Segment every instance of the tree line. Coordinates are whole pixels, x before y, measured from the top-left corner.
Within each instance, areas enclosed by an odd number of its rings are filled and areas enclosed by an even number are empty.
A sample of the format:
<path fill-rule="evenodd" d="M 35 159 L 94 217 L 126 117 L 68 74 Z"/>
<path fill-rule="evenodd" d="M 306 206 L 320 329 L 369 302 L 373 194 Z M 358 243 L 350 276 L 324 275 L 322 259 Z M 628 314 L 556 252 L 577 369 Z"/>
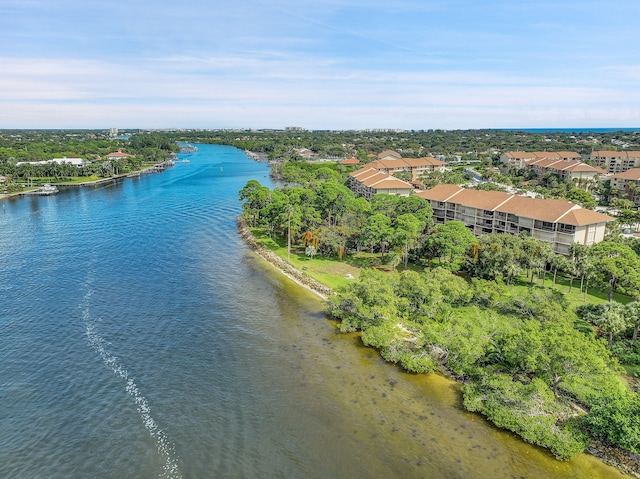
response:
<path fill-rule="evenodd" d="M 106 178 L 116 175 L 138 170 L 145 166 L 165 159 L 180 148 L 171 140 L 163 134 L 140 134 L 132 136 L 128 139 L 109 139 L 104 132 L 88 131 L 29 131 L 5 131 L 0 133 L 0 175 L 6 177 L 5 188 L 10 191 L 19 190 L 22 185 L 35 181 L 68 181 L 74 178 Z M 79 167 L 68 163 L 54 163 L 30 164 L 30 162 L 43 162 L 58 157 L 81 157 L 86 163 Z M 131 156 L 126 158 L 106 160 L 104 156 L 121 149 L 127 151 Z"/>

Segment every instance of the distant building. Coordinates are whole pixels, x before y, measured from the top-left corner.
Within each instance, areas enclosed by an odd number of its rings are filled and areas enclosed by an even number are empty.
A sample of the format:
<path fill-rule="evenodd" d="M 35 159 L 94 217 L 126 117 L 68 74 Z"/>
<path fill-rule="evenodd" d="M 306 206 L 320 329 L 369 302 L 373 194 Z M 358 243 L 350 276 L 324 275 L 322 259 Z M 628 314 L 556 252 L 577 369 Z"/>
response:
<path fill-rule="evenodd" d="M 616 174 L 610 177 L 611 187 L 619 189 L 621 196 L 625 196 L 634 202 L 635 206 L 640 207 L 640 168 L 633 168 L 624 172 Z"/>
<path fill-rule="evenodd" d="M 524 168 L 535 172 L 538 178 L 547 173 L 555 174 L 562 180 L 570 181 L 577 180 L 578 182 L 586 180 L 594 180 L 607 173 L 602 168 L 589 165 L 581 161 L 571 160 L 558 160 L 546 159 L 529 160 L 525 162 Z"/>
<path fill-rule="evenodd" d="M 576 181 L 577 186 L 583 186 L 594 180 L 598 179 L 601 175 L 605 175 L 606 171 L 601 168 L 589 165 L 581 161 L 581 156 L 576 152 L 565 151 L 551 152 L 521 152 L 514 151 L 503 153 L 500 158 L 503 165 L 501 170 L 506 171 L 514 169 L 522 169 L 534 172 L 539 179 L 545 174 L 549 173 L 557 175 L 561 180 L 572 181 Z"/>
<path fill-rule="evenodd" d="M 112 127 L 109 131 L 109 137 L 113 139 L 118 137 L 119 130 L 116 128 Z"/>
<path fill-rule="evenodd" d="M 313 156 L 314 156 L 314 152 L 306 148 L 295 148 L 294 151 L 299 155 L 304 158 L 309 159 Z"/>
<path fill-rule="evenodd" d="M 123 152 L 119 150 L 120 151 L 109 153 L 106 157 L 107 160 L 116 160 L 130 158 L 134 157 L 134 155 L 131 155 Z"/>
<path fill-rule="evenodd" d="M 374 168 L 368 165 L 350 174 L 349 183 L 350 188 L 356 196 L 362 196 L 367 199 L 370 199 L 377 194 L 388 194 L 400 196 L 408 196 L 414 190 L 414 186 L 410 183 L 394 177 L 388 174 L 381 172 Z"/>
<path fill-rule="evenodd" d="M 589 157 L 594 163 L 602 168 L 609 173 L 619 173 L 624 172 L 630 169 L 640 167 L 640 151 L 607 151 L 602 150 L 598 151 L 592 151 Z"/>
<path fill-rule="evenodd" d="M 59 164 L 68 163 L 73 165 L 79 167 L 83 166 L 85 160 L 80 158 L 70 158 L 64 157 L 62 158 L 56 158 L 48 160 L 39 161 L 33 162 L 20 162 L 16 163 L 16 166 L 27 164 L 34 165 L 42 165 L 46 164 L 55 163 Z"/>
<path fill-rule="evenodd" d="M 346 165 L 356 165 L 360 164 L 360 162 L 357 158 L 353 157 L 354 158 L 349 158 L 341 161 L 341 164 Z"/>
<path fill-rule="evenodd" d="M 521 169 L 525 167 L 526 162 L 545 159 L 566 161 L 572 160 L 573 161 L 581 160 L 581 156 L 576 152 L 565 151 L 551 152 L 529 152 L 512 151 L 508 152 L 502 153 L 500 160 L 507 169 L 512 168 Z"/>
<path fill-rule="evenodd" d="M 425 157 L 423 158 L 411 158 L 387 159 L 377 160 L 368 164 L 368 166 L 375 168 L 382 172 L 392 175 L 399 172 L 406 171 L 411 173 L 413 179 L 417 179 L 426 174 L 436 171 L 443 171 L 446 163 L 431 157 Z"/>
<path fill-rule="evenodd" d="M 430 202 L 436 224 L 454 220 L 460 221 L 470 228 L 474 234 L 504 233 L 517 234 L 525 232 L 536 238 L 550 243 L 556 253 L 568 255 L 571 243 L 590 245 L 603 241 L 607 222 L 615 220 L 612 217 L 586 209 L 567 201 L 552 199 L 537 199 L 517 196 L 497 191 L 481 191 L 465 189 L 455 185 L 443 184 L 416 194 Z"/>
<path fill-rule="evenodd" d="M 305 129 L 304 127 L 294 126 L 287 126 L 289 127 L 285 127 L 285 131 L 305 131 Z"/>

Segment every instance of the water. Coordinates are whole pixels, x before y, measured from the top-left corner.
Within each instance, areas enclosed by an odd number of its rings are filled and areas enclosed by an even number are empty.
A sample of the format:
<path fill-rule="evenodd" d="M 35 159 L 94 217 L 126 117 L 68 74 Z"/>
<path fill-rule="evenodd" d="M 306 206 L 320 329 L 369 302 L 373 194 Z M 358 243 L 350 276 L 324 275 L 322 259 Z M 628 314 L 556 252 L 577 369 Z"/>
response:
<path fill-rule="evenodd" d="M 267 166 L 248 160 L 240 150 L 200 144 L 198 153 L 180 155 L 190 160 L 160 174 L 142 176 L 103 186 L 63 190 L 55 196 L 4 200 L 0 219 L 0 477 L 5 478 L 370 478 L 623 477 L 587 455 L 561 464 L 542 451 L 462 410 L 458 386 L 440 377 L 409 375 L 382 361 L 374 350 L 363 348 L 356 335 L 339 335 L 315 295 L 285 279 L 253 254 L 238 238 L 235 220 L 241 209 L 236 193 L 252 177 L 268 185 Z"/>

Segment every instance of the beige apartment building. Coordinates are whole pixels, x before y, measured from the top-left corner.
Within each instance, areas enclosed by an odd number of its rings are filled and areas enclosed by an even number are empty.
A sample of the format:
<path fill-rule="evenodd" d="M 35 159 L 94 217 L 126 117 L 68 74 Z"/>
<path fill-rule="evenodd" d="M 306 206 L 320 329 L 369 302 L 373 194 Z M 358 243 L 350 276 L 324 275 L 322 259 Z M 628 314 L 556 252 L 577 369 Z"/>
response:
<path fill-rule="evenodd" d="M 640 167 L 640 151 L 607 151 L 602 150 L 598 151 L 592 151 L 590 158 L 596 165 L 601 167 L 608 173 L 621 173 L 633 168 L 637 168 Z"/>
<path fill-rule="evenodd" d="M 563 151 L 558 152 L 506 152 L 502 154 L 500 159 L 503 164 L 503 170 L 507 171 L 511 169 L 523 169 L 534 172 L 539 179 L 547 173 L 555 174 L 561 179 L 567 181 L 574 181 L 578 187 L 587 187 L 594 182 L 607 173 L 604 169 L 589 165 L 581 161 L 581 157 L 577 152 Z"/>
<path fill-rule="evenodd" d="M 412 183 L 393 177 L 393 173 L 404 172 L 411 173 L 412 181 L 419 185 L 419 179 L 425 174 L 435 171 L 443 171 L 445 163 L 432 157 L 414 158 L 402 158 L 400 154 L 392 150 L 386 150 L 377 155 L 377 159 L 358 170 L 351 173 L 349 183 L 350 187 L 355 194 L 369 199 L 380 193 L 407 196 L 415 189 Z"/>
<path fill-rule="evenodd" d="M 569 160 L 539 159 L 537 160 L 531 160 L 526 162 L 524 168 L 535 172 L 538 178 L 541 178 L 544 174 L 549 173 L 557 175 L 561 180 L 570 181 L 574 181 L 580 183 L 587 181 L 593 181 L 607 173 L 601 168 L 592 166 L 580 161 Z"/>
<path fill-rule="evenodd" d="M 551 152 L 527 152 L 514 151 L 502 153 L 500 158 L 501 162 L 508 168 L 513 168 L 520 169 L 525 168 L 525 163 L 532 161 L 545 159 L 559 161 L 577 161 L 581 160 L 581 156 L 576 152 L 567 151 Z"/>
<path fill-rule="evenodd" d="M 416 194 L 430 201 L 436 224 L 456 219 L 467 225 L 475 235 L 494 233 L 503 233 L 518 234 L 526 232 L 535 238 L 548 242 L 556 253 L 568 255 L 571 243 L 590 245 L 603 241 L 607 222 L 615 220 L 612 217 L 586 209 L 567 201 L 552 199 L 537 199 L 513 195 L 497 191 L 481 191 L 465 189 L 455 185 L 442 184 L 430 189 Z"/>
<path fill-rule="evenodd" d="M 635 206 L 640 207 L 640 168 L 633 168 L 624 172 L 616 174 L 610 177 L 611 185 L 612 188 L 617 188 L 620 192 L 620 196 L 628 198 L 634 202 Z"/>
<path fill-rule="evenodd" d="M 350 188 L 356 196 L 362 196 L 369 200 L 377 194 L 388 194 L 400 196 L 408 196 L 414 189 L 412 184 L 387 174 L 367 165 L 364 167 L 350 174 L 349 183 Z"/>

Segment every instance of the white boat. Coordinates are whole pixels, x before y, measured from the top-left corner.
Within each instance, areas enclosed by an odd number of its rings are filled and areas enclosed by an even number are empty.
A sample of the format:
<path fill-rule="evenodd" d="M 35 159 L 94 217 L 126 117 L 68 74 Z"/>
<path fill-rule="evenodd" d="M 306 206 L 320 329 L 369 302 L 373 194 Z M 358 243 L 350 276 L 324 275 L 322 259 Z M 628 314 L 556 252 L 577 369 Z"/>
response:
<path fill-rule="evenodd" d="M 36 190 L 29 192 L 29 194 L 40 195 L 50 195 L 54 194 L 58 192 L 58 188 L 56 186 L 48 184 L 45 184 L 41 187 Z"/>

